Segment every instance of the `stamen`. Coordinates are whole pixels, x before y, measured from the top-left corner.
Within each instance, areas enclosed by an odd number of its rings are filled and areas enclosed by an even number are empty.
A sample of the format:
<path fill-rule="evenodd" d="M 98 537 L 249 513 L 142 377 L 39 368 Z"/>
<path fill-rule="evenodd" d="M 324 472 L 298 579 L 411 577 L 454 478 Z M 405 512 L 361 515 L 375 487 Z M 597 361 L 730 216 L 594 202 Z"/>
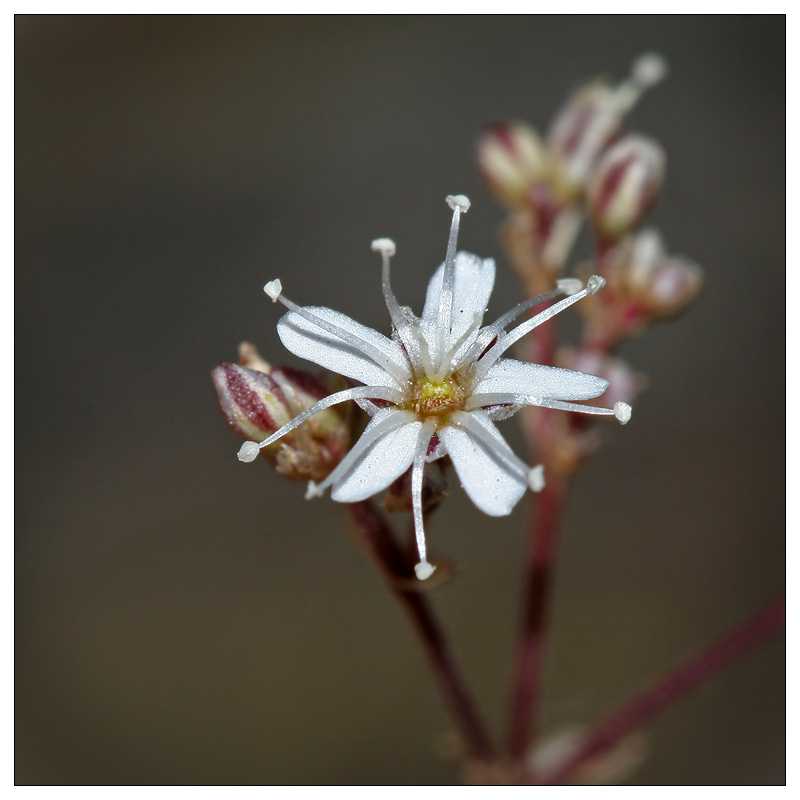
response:
<path fill-rule="evenodd" d="M 432 575 L 436 568 L 427 561 L 422 495 L 424 465 L 429 445 L 437 424 L 431 421 L 426 421 L 422 426 L 418 435 L 417 444 L 412 468 L 411 487 L 413 514 L 416 540 L 420 561 L 415 567 L 415 572 L 419 580 L 425 580 Z"/>
<path fill-rule="evenodd" d="M 467 431 L 473 439 L 477 440 L 490 455 L 503 466 L 513 473 L 525 483 L 529 484 L 529 467 L 520 459 L 514 453 L 505 443 L 497 439 L 478 421 L 471 414 L 464 412 L 455 412 L 452 417 L 453 423 Z"/>
<path fill-rule="evenodd" d="M 264 287 L 264 291 L 274 302 L 279 301 L 287 308 L 326 332 L 332 334 L 368 357 L 384 369 L 397 382 L 400 387 L 404 386 L 408 377 L 405 368 L 397 363 L 371 344 L 337 325 L 321 318 L 304 307 L 300 307 L 283 294 L 280 280 L 276 279 L 267 283 Z"/>
<path fill-rule="evenodd" d="M 418 343 L 422 364 L 426 377 L 431 381 L 437 382 L 437 371 L 434 369 L 429 348 L 426 340 L 418 323 L 415 327 L 415 337 Z"/>
<path fill-rule="evenodd" d="M 392 403 L 399 404 L 404 400 L 401 393 L 387 387 L 366 387 L 362 386 L 349 389 L 333 394 L 319 401 L 295 417 L 270 436 L 258 444 L 252 441 L 244 443 L 238 453 L 239 460 L 245 462 L 252 462 L 256 457 L 260 449 L 272 444 L 299 426 L 313 415 L 333 405 L 353 399 L 360 398 L 368 398 L 385 400 Z"/>
<path fill-rule="evenodd" d="M 495 344 L 478 362 L 474 377 L 475 381 L 480 380 L 507 349 L 532 330 L 567 308 L 590 294 L 594 294 L 602 288 L 606 283 L 605 279 L 596 275 L 592 275 L 587 282 L 586 288 L 564 299 L 522 323 Z"/>
<path fill-rule="evenodd" d="M 464 344 L 480 327 L 482 319 L 482 314 L 476 312 L 473 317 L 473 321 L 467 329 L 459 338 L 441 360 L 440 365 L 435 380 L 439 381 L 446 375 L 450 374 L 454 369 L 453 361 L 459 350 Z"/>
<path fill-rule="evenodd" d="M 327 489 L 350 471 L 362 458 L 367 451 L 380 439 L 405 424 L 416 421 L 415 415 L 410 412 L 397 410 L 378 422 L 370 429 L 365 431 L 343 459 L 331 473 L 320 484 L 309 482 L 306 498 L 322 496 Z"/>
<path fill-rule="evenodd" d="M 504 314 L 495 321 L 481 330 L 474 343 L 463 357 L 460 362 L 475 361 L 493 340 L 498 337 L 508 324 L 528 310 L 542 303 L 553 299 L 563 293 L 569 295 L 581 290 L 583 286 L 579 280 L 571 278 L 557 280 L 557 288 L 546 293 L 522 302 Z M 578 288 L 574 289 L 577 283 Z M 454 370 L 457 365 L 453 365 Z"/>
<path fill-rule="evenodd" d="M 467 400 L 466 407 L 467 411 L 498 404 L 515 404 L 529 406 L 536 406 L 554 409 L 596 415 L 615 416 L 622 424 L 626 424 L 631 418 L 631 408 L 627 403 L 617 402 L 613 408 L 594 407 L 572 402 L 558 400 L 529 395 L 510 393 L 483 393 L 473 395 Z"/>
<path fill-rule="evenodd" d="M 385 301 L 393 326 L 405 348 L 415 375 L 418 376 L 421 368 L 421 362 L 419 348 L 417 340 L 413 333 L 409 319 L 404 313 L 391 287 L 390 278 L 390 259 L 396 252 L 396 246 L 392 239 L 384 238 L 373 240 L 370 248 L 376 252 L 380 252 L 382 257 L 382 288 Z"/>
<path fill-rule="evenodd" d="M 440 298 L 438 331 L 440 335 L 438 351 L 440 355 L 445 351 L 447 341 L 450 333 L 455 276 L 455 255 L 458 236 L 460 215 L 469 209 L 470 201 L 463 195 L 447 196 L 446 201 L 453 211 L 453 214 L 442 279 L 442 286 Z"/>

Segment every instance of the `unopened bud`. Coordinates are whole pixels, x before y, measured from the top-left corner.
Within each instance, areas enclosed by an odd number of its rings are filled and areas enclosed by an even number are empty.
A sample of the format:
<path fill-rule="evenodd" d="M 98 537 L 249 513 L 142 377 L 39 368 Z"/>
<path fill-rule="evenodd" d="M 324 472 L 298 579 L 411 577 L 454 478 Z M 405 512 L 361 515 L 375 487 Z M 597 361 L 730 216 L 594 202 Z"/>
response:
<path fill-rule="evenodd" d="M 250 443 L 240 455 L 240 460 L 253 460 L 258 454 L 256 442 L 262 441 L 303 411 L 330 393 L 330 387 L 311 373 L 286 367 L 270 367 L 251 346 L 244 345 L 242 350 L 243 360 L 261 369 L 251 369 L 240 364 L 224 363 L 212 371 L 221 411 L 231 428 Z M 320 480 L 326 477 L 345 455 L 350 445 L 351 433 L 347 412 L 338 406 L 315 413 L 306 423 L 260 451 L 284 477 L 300 480 Z"/>
<path fill-rule="evenodd" d="M 647 381 L 644 376 L 633 371 L 625 360 L 610 356 L 601 351 L 583 349 L 579 350 L 564 348 L 557 353 L 556 362 L 558 366 L 598 376 L 608 380 L 609 384 L 602 396 L 604 406 L 613 406 L 619 402 L 631 404 L 647 386 Z"/>
<path fill-rule="evenodd" d="M 532 186 L 545 177 L 547 158 L 544 146 L 535 130 L 519 122 L 504 122 L 486 126 L 478 141 L 477 154 L 478 167 L 491 189 L 502 202 L 512 208 L 524 207 L 528 201 Z"/>
<path fill-rule="evenodd" d="M 629 135 L 620 140 L 605 152 L 592 174 L 587 189 L 588 206 L 595 226 L 599 234 L 614 241 L 637 226 L 656 200 L 664 177 L 665 157 L 662 148 L 653 141 L 637 135 Z"/>
<path fill-rule="evenodd" d="M 591 173 L 604 151 L 622 134 L 622 122 L 625 115 L 639 99 L 644 91 L 662 79 L 666 72 L 666 64 L 660 56 L 648 54 L 634 61 L 631 76 L 616 86 L 605 80 L 595 81 L 582 88 L 571 97 L 556 117 L 547 138 L 547 143 L 554 161 L 555 174 L 562 186 L 562 192 L 578 194 L 585 188 Z"/>
<path fill-rule="evenodd" d="M 661 319 L 671 317 L 681 312 L 695 299 L 702 285 L 703 273 L 700 267 L 683 257 L 668 255 L 658 234 L 653 230 L 645 230 L 634 238 L 627 261 L 620 277 L 622 286 L 648 316 Z"/>

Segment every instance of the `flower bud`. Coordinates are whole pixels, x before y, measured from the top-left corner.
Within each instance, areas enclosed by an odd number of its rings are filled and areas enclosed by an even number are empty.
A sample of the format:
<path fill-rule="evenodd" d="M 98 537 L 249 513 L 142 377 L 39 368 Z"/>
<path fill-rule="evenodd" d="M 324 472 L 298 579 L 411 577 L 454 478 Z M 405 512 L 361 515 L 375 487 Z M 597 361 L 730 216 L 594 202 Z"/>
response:
<path fill-rule="evenodd" d="M 564 193 L 580 194 L 585 187 L 591 173 L 601 155 L 622 133 L 622 122 L 625 115 L 639 99 L 644 91 L 660 81 L 666 73 L 666 63 L 656 54 L 646 54 L 635 60 L 630 76 L 616 86 L 604 80 L 595 81 L 582 88 L 569 100 L 556 117 L 549 132 L 547 143 L 554 162 L 556 175 Z"/>
<path fill-rule="evenodd" d="M 248 441 L 262 441 L 297 415 L 330 393 L 331 387 L 311 373 L 287 367 L 271 367 L 252 346 L 245 343 L 239 348 L 242 359 L 248 366 L 224 362 L 212 371 L 221 410 L 230 427 L 239 435 Z M 309 419 L 306 424 L 287 434 L 274 444 L 260 449 L 262 453 L 284 477 L 305 481 L 324 479 L 341 460 L 348 450 L 351 439 L 349 416 L 343 408 L 336 407 L 323 410 Z"/>
<path fill-rule="evenodd" d="M 620 276 L 621 287 L 638 305 L 644 314 L 653 319 L 662 319 L 672 317 L 684 310 L 696 297 L 702 285 L 703 275 L 701 267 L 680 256 L 671 256 L 666 253 L 660 236 L 655 230 L 649 229 L 638 234 L 633 240 Z"/>
<path fill-rule="evenodd" d="M 647 379 L 642 375 L 633 371 L 625 360 L 610 356 L 603 352 L 591 350 L 564 348 L 557 353 L 556 364 L 566 368 L 596 375 L 609 381 L 609 385 L 602 396 L 604 405 L 612 406 L 618 402 L 631 404 L 647 385 Z"/>
<path fill-rule="evenodd" d="M 478 167 L 489 186 L 501 202 L 512 208 L 518 208 L 526 206 L 533 185 L 545 177 L 547 166 L 547 157 L 544 146 L 535 130 L 519 122 L 503 122 L 487 126 L 479 138 L 477 150 Z"/>
<path fill-rule="evenodd" d="M 612 240 L 616 240 L 639 224 L 656 199 L 664 177 L 665 157 L 662 148 L 654 142 L 638 135 L 628 135 L 609 148 L 601 158 L 590 178 L 587 190 L 588 205 L 595 227 L 600 235 Z"/>

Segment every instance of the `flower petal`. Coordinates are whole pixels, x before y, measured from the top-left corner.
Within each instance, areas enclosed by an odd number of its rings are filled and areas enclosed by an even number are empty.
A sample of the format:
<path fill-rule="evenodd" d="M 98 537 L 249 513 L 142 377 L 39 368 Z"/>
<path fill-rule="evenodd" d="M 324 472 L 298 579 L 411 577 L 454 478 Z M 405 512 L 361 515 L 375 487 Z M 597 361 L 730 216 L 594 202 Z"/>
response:
<path fill-rule="evenodd" d="M 356 346 L 317 326 L 309 320 L 292 311 L 284 315 L 279 321 L 277 327 L 279 336 L 285 347 L 296 355 L 314 362 L 328 369 L 368 385 L 402 388 L 399 376 L 408 376 L 408 362 L 401 348 L 396 342 L 340 313 L 324 307 L 306 307 L 305 310 L 338 327 L 365 343 L 365 350 L 372 350 L 375 355 L 359 350 Z"/>
<path fill-rule="evenodd" d="M 363 500 L 386 488 L 409 468 L 413 461 L 418 434 L 422 424 L 420 421 L 402 422 L 409 415 L 394 409 L 387 409 L 375 415 L 361 437 L 367 437 L 371 430 L 384 420 L 394 416 L 398 416 L 398 427 L 387 432 L 371 445 L 347 473 L 335 481 L 331 495 L 332 499 L 339 502 L 355 502 Z M 354 451 L 360 446 L 358 441 L 353 447 Z"/>
<path fill-rule="evenodd" d="M 463 251 L 456 254 L 455 261 L 455 276 L 450 334 L 447 343 L 448 348 L 460 338 L 473 323 L 476 313 L 483 317 L 493 288 L 495 277 L 495 263 L 493 259 L 482 259 L 475 255 Z M 439 308 L 444 268 L 443 263 L 435 272 L 428 285 L 426 300 L 421 319 L 421 326 L 429 347 L 433 350 L 436 346 L 439 318 Z"/>
<path fill-rule="evenodd" d="M 489 369 L 488 374 L 473 387 L 472 394 L 509 393 L 531 395 L 548 399 L 583 400 L 600 396 L 606 389 L 609 383 L 606 379 L 577 371 L 517 361 L 512 359 L 501 359 Z"/>
<path fill-rule="evenodd" d="M 463 488 L 476 506 L 485 513 L 492 516 L 501 516 L 509 514 L 527 489 L 527 479 L 497 456 L 505 450 L 514 458 L 513 453 L 497 429 L 485 413 L 478 411 L 468 412 L 472 418 L 480 423 L 498 443 L 497 453 L 493 453 L 465 430 L 454 425 L 448 426 L 438 433 L 451 458 Z"/>

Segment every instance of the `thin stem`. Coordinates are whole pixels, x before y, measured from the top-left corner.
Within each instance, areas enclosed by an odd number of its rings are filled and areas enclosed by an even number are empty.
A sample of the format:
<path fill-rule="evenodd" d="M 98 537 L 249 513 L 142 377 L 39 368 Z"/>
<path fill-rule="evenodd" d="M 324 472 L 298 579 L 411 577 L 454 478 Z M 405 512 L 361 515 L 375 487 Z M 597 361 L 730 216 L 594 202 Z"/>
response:
<path fill-rule="evenodd" d="M 555 545 L 566 491 L 566 480 L 546 468 L 547 484 L 533 501 L 531 525 L 527 540 L 520 631 L 511 678 L 508 717 L 507 745 L 512 770 L 521 770 L 525 757 L 535 741 L 540 705 L 546 640 L 548 603 L 554 566 Z M 523 428 L 531 454 L 535 453 L 543 458 L 553 437 L 550 423 L 553 411 L 539 407 L 535 416 L 523 412 Z M 547 324 L 535 328 L 524 359 L 545 365 L 553 365 L 557 340 L 556 320 L 550 319 Z M 518 260 L 523 249 L 507 247 L 512 260 Z M 526 287 L 529 293 L 534 294 L 537 286 L 528 279 Z"/>
<path fill-rule="evenodd" d="M 494 759 L 494 749 L 482 718 L 479 714 L 449 643 L 425 595 L 417 588 L 419 583 L 414 576 L 412 563 L 397 544 L 384 518 L 369 500 L 345 505 L 355 525 L 356 541 L 378 565 L 392 590 L 408 615 L 422 643 L 442 695 L 446 709 L 451 716 L 462 738 L 470 759 L 488 764 Z"/>
<path fill-rule="evenodd" d="M 524 591 L 521 630 L 511 682 L 511 692 L 509 712 L 508 749 L 513 764 L 521 764 L 534 741 L 540 705 L 547 627 L 547 606 L 553 569 L 555 542 L 565 494 L 565 484 L 556 477 L 549 477 L 546 484 L 535 500 L 534 522 L 529 539 L 525 565 L 526 583 Z"/>
<path fill-rule="evenodd" d="M 781 598 L 670 672 L 594 728 L 577 748 L 564 762 L 549 773 L 539 778 L 533 776 L 525 782 L 543 785 L 564 784 L 581 765 L 611 748 L 626 735 L 643 725 L 697 686 L 755 647 L 785 625 L 785 596 Z"/>

